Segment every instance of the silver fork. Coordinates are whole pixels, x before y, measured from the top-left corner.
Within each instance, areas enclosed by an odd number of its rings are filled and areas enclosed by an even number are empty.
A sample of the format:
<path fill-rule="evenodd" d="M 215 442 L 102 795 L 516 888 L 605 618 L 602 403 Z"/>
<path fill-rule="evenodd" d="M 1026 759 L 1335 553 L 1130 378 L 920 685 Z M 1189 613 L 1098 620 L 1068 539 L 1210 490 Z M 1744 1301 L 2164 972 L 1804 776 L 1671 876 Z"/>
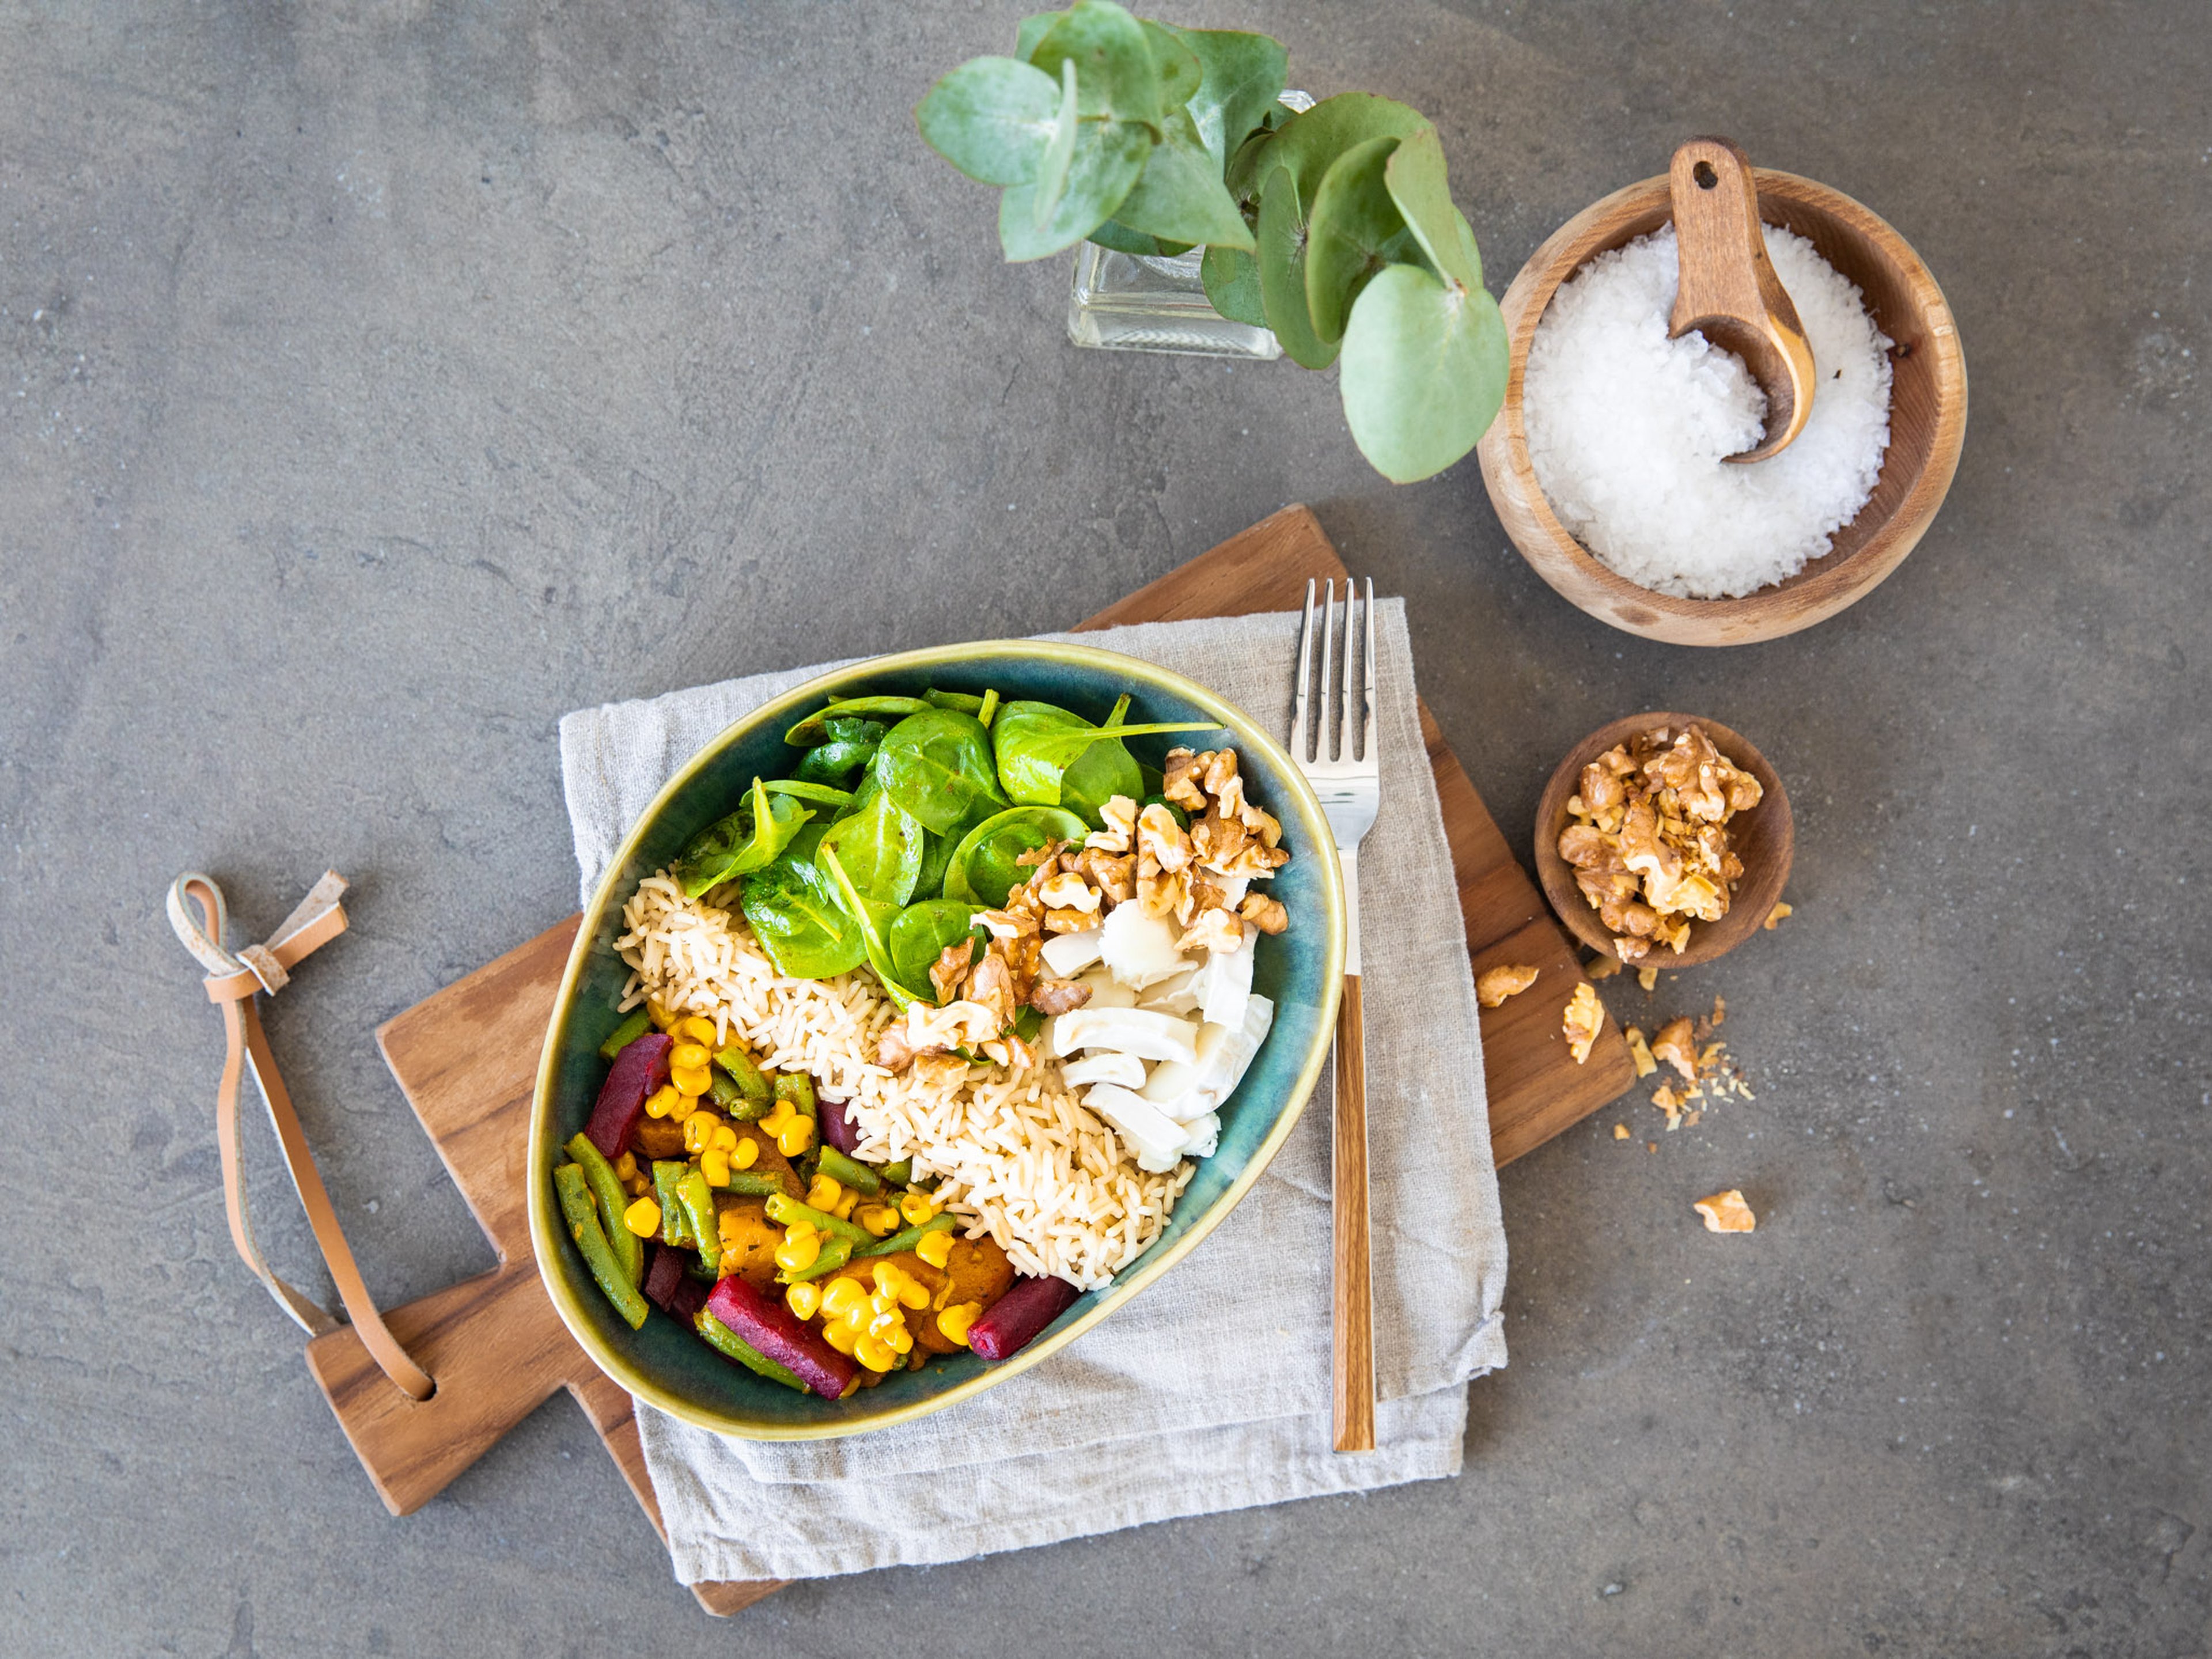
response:
<path fill-rule="evenodd" d="M 1346 579 L 1342 633 L 1340 694 L 1331 702 L 1338 635 L 1334 581 L 1328 581 L 1323 603 L 1318 699 L 1310 696 L 1316 585 L 1310 579 L 1300 638 L 1291 743 L 1292 755 L 1320 799 L 1339 850 L 1346 899 L 1346 979 L 1337 1030 L 1333 1146 L 1334 1281 L 1334 1448 L 1339 1453 L 1372 1451 L 1376 1443 L 1367 1135 L 1364 1091 L 1358 855 L 1358 845 L 1375 821 L 1379 806 L 1373 584 L 1364 584 L 1364 693 L 1355 706 L 1355 619 L 1360 609 L 1351 578 Z"/>

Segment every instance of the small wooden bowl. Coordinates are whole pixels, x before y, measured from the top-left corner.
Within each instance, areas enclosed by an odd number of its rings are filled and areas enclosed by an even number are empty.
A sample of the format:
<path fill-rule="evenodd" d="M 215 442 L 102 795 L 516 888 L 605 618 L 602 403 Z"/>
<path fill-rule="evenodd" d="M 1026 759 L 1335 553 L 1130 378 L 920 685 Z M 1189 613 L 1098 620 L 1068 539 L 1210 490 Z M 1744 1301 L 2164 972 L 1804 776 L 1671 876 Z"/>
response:
<path fill-rule="evenodd" d="M 1558 286 L 1593 258 L 1659 228 L 1671 219 L 1668 180 L 1664 174 L 1622 189 L 1570 219 L 1523 265 L 1501 303 L 1511 351 L 1504 407 L 1477 448 L 1485 483 L 1505 532 L 1539 575 L 1579 608 L 1618 629 L 1670 643 L 1710 646 L 1749 643 L 1801 630 L 1849 606 L 1881 582 L 1911 550 L 1934 519 L 1957 468 L 1966 424 L 1968 388 L 1958 331 L 1939 287 L 1910 246 L 1887 223 L 1850 197 L 1796 174 L 1755 169 L 1760 219 L 1805 235 L 1830 264 L 1858 286 L 1879 328 L 1894 342 L 1889 445 L 1874 493 L 1856 518 L 1833 533 L 1832 550 L 1787 580 L 1736 599 L 1693 599 L 1653 592 L 1620 577 L 1590 554 L 1560 523 L 1540 486 L 1529 456 L 1521 404 L 1528 353 L 1540 320 Z"/>
<path fill-rule="evenodd" d="M 1755 747 L 1743 735 L 1705 717 L 1661 711 L 1616 720 L 1595 730 L 1571 750 L 1552 776 L 1536 809 L 1534 859 L 1540 885 L 1559 919 L 1584 945 L 1605 957 L 1613 955 L 1613 937 L 1573 881 L 1573 871 L 1558 854 L 1558 838 L 1571 820 L 1568 807 L 1583 767 L 1607 750 L 1656 726 L 1699 726 L 1729 761 L 1757 779 L 1765 793 L 1760 804 L 1729 819 L 1730 845 L 1745 864 L 1745 874 L 1731 896 L 1729 909 L 1719 922 L 1692 921 L 1689 942 L 1680 955 L 1658 945 L 1636 965 L 1672 969 L 1714 961 L 1759 930 L 1784 892 L 1794 855 L 1794 823 L 1782 780 Z"/>

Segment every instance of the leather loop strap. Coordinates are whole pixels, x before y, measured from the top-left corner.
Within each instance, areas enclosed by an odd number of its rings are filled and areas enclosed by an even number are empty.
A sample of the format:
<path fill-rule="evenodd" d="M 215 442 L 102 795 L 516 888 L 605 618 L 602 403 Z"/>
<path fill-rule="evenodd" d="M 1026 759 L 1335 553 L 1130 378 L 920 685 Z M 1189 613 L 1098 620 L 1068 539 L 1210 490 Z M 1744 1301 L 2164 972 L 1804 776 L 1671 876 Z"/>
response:
<path fill-rule="evenodd" d="M 351 1323 L 372 1356 L 394 1383 L 416 1401 L 429 1398 L 435 1385 L 386 1329 L 347 1244 L 262 1026 L 255 996 L 283 988 L 294 965 L 346 928 L 340 899 L 348 884 L 333 871 L 325 874 L 267 942 L 232 952 L 222 944 L 228 918 L 221 888 L 204 873 L 186 872 L 172 885 L 166 908 L 177 936 L 207 969 L 206 994 L 222 1009 L 228 1045 L 218 1095 L 218 1136 L 229 1226 L 238 1253 L 276 1300 L 312 1336 L 335 1330 L 338 1323 L 327 1310 L 273 1273 L 254 1238 L 246 1206 L 237 1104 L 243 1071 L 251 1065 L 313 1231 Z"/>

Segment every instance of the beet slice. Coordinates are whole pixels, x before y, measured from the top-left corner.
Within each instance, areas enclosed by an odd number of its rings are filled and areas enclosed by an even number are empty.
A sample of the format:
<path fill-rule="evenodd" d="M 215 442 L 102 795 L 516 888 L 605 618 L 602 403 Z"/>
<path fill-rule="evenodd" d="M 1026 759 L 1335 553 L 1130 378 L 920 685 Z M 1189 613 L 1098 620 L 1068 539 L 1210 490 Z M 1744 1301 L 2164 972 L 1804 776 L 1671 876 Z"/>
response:
<path fill-rule="evenodd" d="M 681 1277 L 671 1300 L 669 1311 L 688 1325 L 694 1322 L 700 1309 L 707 1305 L 710 1294 L 709 1286 L 687 1275 Z"/>
<path fill-rule="evenodd" d="M 675 1042 L 667 1034 L 655 1031 L 636 1037 L 617 1055 L 584 1131 L 595 1147 L 611 1161 L 620 1158 L 643 1114 L 646 1099 L 669 1079 L 669 1057 Z"/>
<path fill-rule="evenodd" d="M 705 1304 L 709 1313 L 761 1354 L 783 1366 L 805 1381 L 811 1392 L 828 1399 L 840 1399 L 854 1387 L 860 1375 L 854 1361 L 836 1351 L 815 1331 L 794 1316 L 784 1304 L 740 1277 L 720 1279 Z"/>
<path fill-rule="evenodd" d="M 822 1097 L 818 1099 L 820 1127 L 824 1143 L 849 1156 L 856 1152 L 860 1138 L 859 1125 L 850 1113 L 849 1102 Z"/>
<path fill-rule="evenodd" d="M 1021 1279 L 969 1327 L 968 1334 L 970 1349 L 987 1361 L 1002 1361 L 1023 1348 L 1073 1303 L 1080 1292 L 1058 1278 Z"/>
<path fill-rule="evenodd" d="M 661 1309 L 667 1310 L 684 1277 L 684 1264 L 681 1253 L 668 1245 L 655 1244 L 651 1264 L 644 1277 L 642 1287 L 645 1295 Z"/>

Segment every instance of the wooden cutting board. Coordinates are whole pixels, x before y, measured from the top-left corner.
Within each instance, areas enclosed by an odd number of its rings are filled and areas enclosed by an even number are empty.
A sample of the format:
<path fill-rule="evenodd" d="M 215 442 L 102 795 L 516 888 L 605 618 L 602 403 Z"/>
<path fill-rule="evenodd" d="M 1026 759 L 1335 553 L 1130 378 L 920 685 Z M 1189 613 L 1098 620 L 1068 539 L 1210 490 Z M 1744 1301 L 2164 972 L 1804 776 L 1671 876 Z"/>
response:
<path fill-rule="evenodd" d="M 430 1400 L 416 1403 L 386 1380 L 349 1326 L 314 1340 L 307 1363 L 388 1509 L 404 1516 L 427 1502 L 558 1389 L 568 1389 L 598 1431 L 653 1525 L 665 1534 L 627 1392 L 598 1370 L 562 1325 L 542 1285 L 528 1237 L 524 1183 L 529 1113 L 538 1054 L 579 917 L 573 917 L 380 1026 L 377 1036 L 387 1062 L 500 1260 L 494 1271 L 387 1313 L 391 1331 L 437 1382 Z M 1583 977 L 1573 946 L 1550 915 L 1423 703 L 1419 715 L 1449 840 L 1474 969 L 1519 962 L 1542 970 L 1534 989 L 1480 1015 L 1492 1145 L 1499 1165 L 1543 1143 L 1625 1091 L 1634 1078 L 1625 1042 L 1610 1018 L 1584 1066 L 1573 1063 L 1560 1033 L 1560 1010 Z M 1083 628 L 1299 609 L 1308 578 L 1344 578 L 1347 573 L 1311 512 L 1293 505 L 1079 625 Z M 775 1582 L 695 1584 L 692 1588 L 708 1612 L 732 1613 L 780 1588 Z"/>

